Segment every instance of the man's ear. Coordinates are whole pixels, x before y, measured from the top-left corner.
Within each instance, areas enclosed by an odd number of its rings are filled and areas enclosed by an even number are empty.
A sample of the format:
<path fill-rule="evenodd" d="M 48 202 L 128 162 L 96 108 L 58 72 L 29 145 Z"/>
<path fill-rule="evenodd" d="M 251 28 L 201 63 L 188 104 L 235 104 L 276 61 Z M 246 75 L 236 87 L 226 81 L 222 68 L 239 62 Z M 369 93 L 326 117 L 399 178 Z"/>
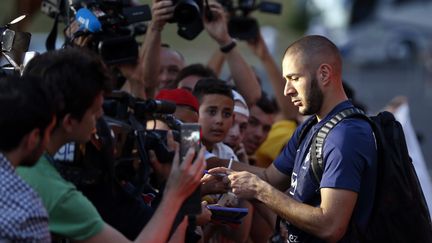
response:
<path fill-rule="evenodd" d="M 72 117 L 70 113 L 69 113 L 65 115 L 61 122 L 61 124 L 64 130 L 69 133 L 73 132 L 73 126 L 75 122 L 76 124 L 76 120 Z"/>
<path fill-rule="evenodd" d="M 24 147 L 22 147 L 28 151 L 31 151 L 38 146 L 41 141 L 42 137 L 41 136 L 40 130 L 39 128 L 35 128 L 32 130 L 23 138 L 22 143 Z"/>
<path fill-rule="evenodd" d="M 330 64 L 324 63 L 320 65 L 318 69 L 318 79 L 323 86 L 327 85 L 330 80 L 332 75 L 333 69 Z"/>

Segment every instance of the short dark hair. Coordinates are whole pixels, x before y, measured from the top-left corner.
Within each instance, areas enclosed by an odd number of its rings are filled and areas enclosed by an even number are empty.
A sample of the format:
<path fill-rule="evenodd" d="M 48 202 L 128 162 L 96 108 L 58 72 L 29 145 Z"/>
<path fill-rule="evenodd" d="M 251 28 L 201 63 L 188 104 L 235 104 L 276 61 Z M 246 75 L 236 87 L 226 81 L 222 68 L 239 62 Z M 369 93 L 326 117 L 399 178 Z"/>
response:
<path fill-rule="evenodd" d="M 56 113 L 58 120 L 62 120 L 66 114 L 70 113 L 72 117 L 81 120 L 88 108 L 93 104 L 94 100 L 99 93 L 103 91 L 111 91 L 112 79 L 110 72 L 97 55 L 83 48 L 68 48 L 66 49 L 47 52 L 32 59 L 28 64 L 23 75 L 34 75 L 38 76 L 42 79 L 43 83 L 61 97 L 59 100 Z"/>
<path fill-rule="evenodd" d="M 201 105 L 203 97 L 206 95 L 215 94 L 223 95 L 233 99 L 232 90 L 230 86 L 224 81 L 216 78 L 206 78 L 198 81 L 194 88 L 193 93 L 193 94 L 198 100 L 200 105 Z"/>
<path fill-rule="evenodd" d="M 17 148 L 25 136 L 34 129 L 40 129 L 40 134 L 42 134 L 51 122 L 54 116 L 54 103 L 53 95 L 42 84 L 42 82 L 35 77 L 29 76 L 20 77 L 16 76 L 11 76 L 0 79 L 0 110 L 2 114 L 0 116 L 0 151 L 5 152 L 9 152 Z"/>
<path fill-rule="evenodd" d="M 269 114 L 273 114 L 277 113 L 277 107 L 276 107 L 274 102 L 269 98 L 267 94 L 263 91 L 259 100 L 257 101 L 256 106 L 260 108 L 264 113 Z"/>
<path fill-rule="evenodd" d="M 174 82 L 176 86 L 178 85 L 180 81 L 189 76 L 196 75 L 194 76 L 199 76 L 205 78 L 217 78 L 217 76 L 214 71 L 210 68 L 202 64 L 196 63 L 197 64 L 192 64 L 185 67 L 178 73 L 176 78 Z"/>
<path fill-rule="evenodd" d="M 307 67 L 313 70 L 317 68 L 322 62 L 326 62 L 331 63 L 338 72 L 342 73 L 342 58 L 340 52 L 338 48 L 332 41 L 327 38 L 323 36 L 317 35 L 309 35 L 301 38 L 290 45 L 285 51 L 284 57 L 288 54 L 301 54 L 301 60 L 300 61 L 309 66 Z"/>

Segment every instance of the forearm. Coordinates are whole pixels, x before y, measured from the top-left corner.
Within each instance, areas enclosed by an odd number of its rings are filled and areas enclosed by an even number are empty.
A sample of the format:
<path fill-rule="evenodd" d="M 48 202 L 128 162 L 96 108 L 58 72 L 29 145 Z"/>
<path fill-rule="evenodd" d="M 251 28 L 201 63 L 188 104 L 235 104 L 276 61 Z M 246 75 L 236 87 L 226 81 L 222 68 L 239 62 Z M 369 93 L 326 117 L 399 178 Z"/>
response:
<path fill-rule="evenodd" d="M 140 54 L 140 58 L 139 64 L 142 71 L 142 79 L 144 80 L 146 93 L 149 98 L 154 98 L 156 91 L 158 87 L 158 72 L 160 68 L 160 62 L 161 40 L 161 28 L 157 27 L 150 23 Z"/>
<path fill-rule="evenodd" d="M 249 106 L 253 105 L 260 99 L 261 95 L 261 88 L 254 72 L 252 68 L 246 62 L 240 53 L 237 46 L 233 49 L 225 55 L 232 77 L 238 90 L 240 94 L 244 96 L 245 99 Z"/>
<path fill-rule="evenodd" d="M 225 61 L 225 55 L 218 50 L 216 51 L 215 51 L 208 62 L 207 66 L 213 70 L 218 77 L 221 73 L 223 65 Z"/>
<path fill-rule="evenodd" d="M 144 228 L 139 235 L 135 242 L 167 242 L 173 223 L 178 212 L 182 204 L 183 200 L 179 200 L 177 196 L 169 195 L 172 193 L 167 192 L 163 197 L 157 209 L 151 219 Z"/>
<path fill-rule="evenodd" d="M 334 223 L 331 218 L 325 214 L 325 210 L 319 207 L 314 207 L 297 201 L 280 191 L 271 186 L 265 182 L 261 183 L 255 198 L 262 202 L 279 216 L 287 220 L 292 224 L 306 232 L 307 232 L 319 238 L 326 240 L 333 241 Z"/>

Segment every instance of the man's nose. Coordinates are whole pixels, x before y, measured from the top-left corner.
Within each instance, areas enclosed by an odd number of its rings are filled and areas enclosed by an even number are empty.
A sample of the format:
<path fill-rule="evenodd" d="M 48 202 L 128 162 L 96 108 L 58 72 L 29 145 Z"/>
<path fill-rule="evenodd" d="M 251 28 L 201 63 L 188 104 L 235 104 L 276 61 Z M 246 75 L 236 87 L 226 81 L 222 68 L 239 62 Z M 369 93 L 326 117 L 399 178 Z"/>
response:
<path fill-rule="evenodd" d="M 288 79 L 285 84 L 284 91 L 284 96 L 289 96 L 293 94 L 294 92 L 295 94 L 295 91 L 291 84 L 291 83 Z"/>

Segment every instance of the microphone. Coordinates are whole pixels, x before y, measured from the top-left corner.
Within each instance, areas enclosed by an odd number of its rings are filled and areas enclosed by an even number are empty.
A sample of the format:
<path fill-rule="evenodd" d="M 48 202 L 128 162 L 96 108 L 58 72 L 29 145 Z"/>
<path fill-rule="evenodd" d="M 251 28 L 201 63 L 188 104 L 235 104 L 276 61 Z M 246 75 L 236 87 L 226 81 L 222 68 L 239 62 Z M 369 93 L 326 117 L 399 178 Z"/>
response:
<path fill-rule="evenodd" d="M 98 32 L 102 30 L 102 26 L 100 21 L 98 19 L 91 11 L 86 8 L 82 8 L 77 11 L 75 18 L 79 24 L 80 26 L 79 31 L 87 30 L 88 31 L 94 33 Z"/>

